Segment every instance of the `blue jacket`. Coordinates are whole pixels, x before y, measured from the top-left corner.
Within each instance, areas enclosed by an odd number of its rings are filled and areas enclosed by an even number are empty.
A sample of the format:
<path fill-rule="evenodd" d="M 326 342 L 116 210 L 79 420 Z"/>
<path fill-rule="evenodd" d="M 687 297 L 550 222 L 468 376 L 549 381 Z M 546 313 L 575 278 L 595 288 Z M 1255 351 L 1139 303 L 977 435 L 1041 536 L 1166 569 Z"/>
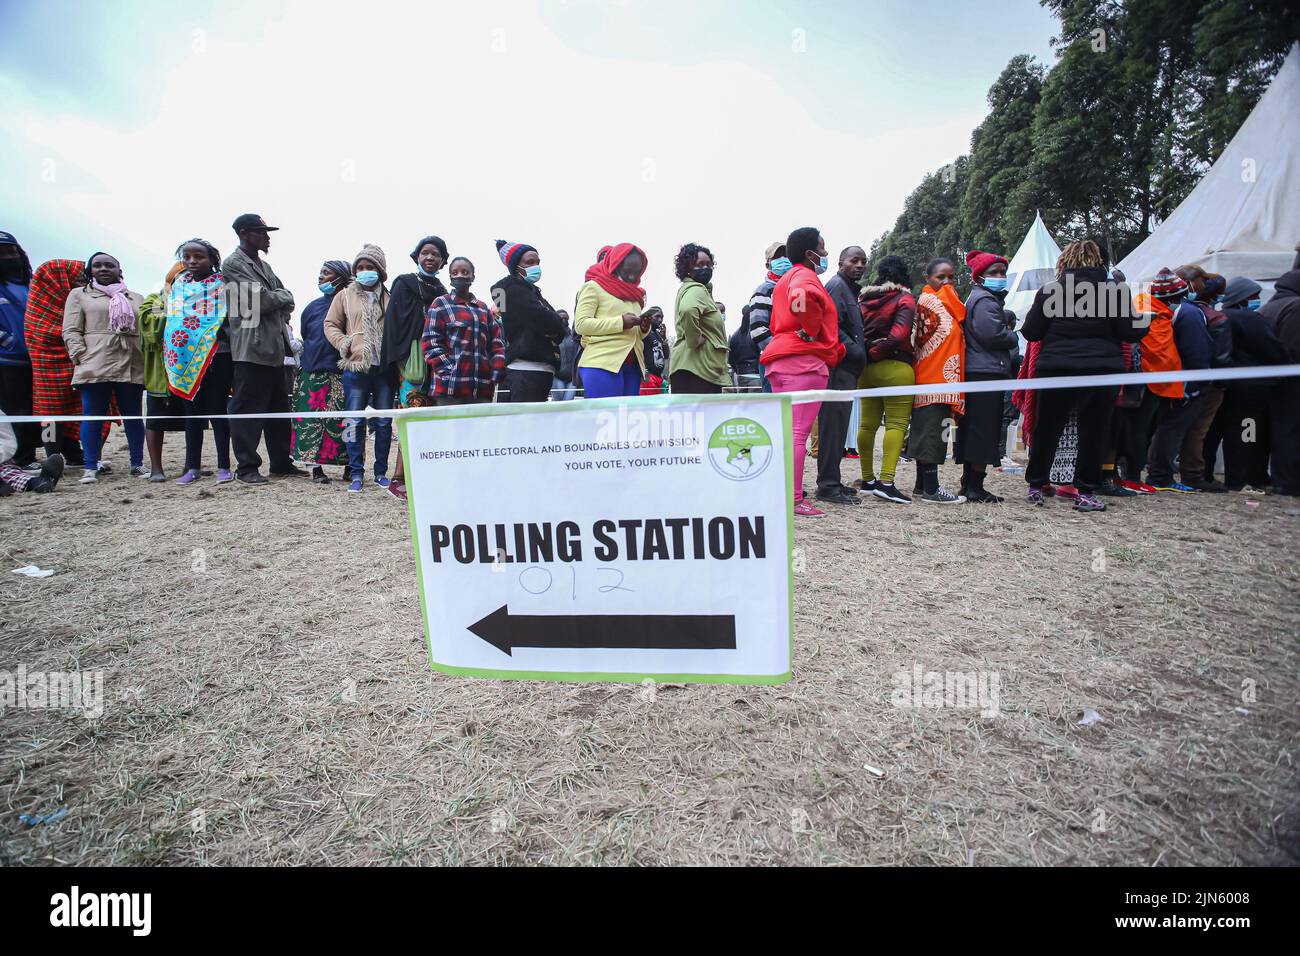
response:
<path fill-rule="evenodd" d="M 30 365 L 30 357 L 26 347 L 24 319 L 29 287 L 23 284 L 0 282 L 0 364 L 9 365 Z"/>
<path fill-rule="evenodd" d="M 1175 343 L 1183 369 L 1206 369 L 1211 367 L 1212 344 L 1204 314 L 1192 302 L 1183 301 L 1175 312 L 1172 325 Z M 1199 383 L 1188 383 L 1195 386 L 1199 392 Z"/>
<path fill-rule="evenodd" d="M 302 312 L 300 320 L 303 348 L 300 358 L 303 373 L 328 372 L 339 372 L 339 353 L 327 340 L 324 333 L 324 321 L 333 299 L 333 295 L 323 295 L 308 304 Z"/>

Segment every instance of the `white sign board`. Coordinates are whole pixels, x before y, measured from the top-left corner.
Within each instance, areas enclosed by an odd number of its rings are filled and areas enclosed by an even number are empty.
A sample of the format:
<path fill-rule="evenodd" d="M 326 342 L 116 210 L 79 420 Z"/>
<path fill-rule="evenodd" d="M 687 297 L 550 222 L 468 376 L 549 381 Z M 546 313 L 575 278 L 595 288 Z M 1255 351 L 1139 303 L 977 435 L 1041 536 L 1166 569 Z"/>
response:
<path fill-rule="evenodd" d="M 666 396 L 553 403 L 542 406 L 454 406 L 399 419 L 416 556 L 431 664 L 444 673 L 499 678 L 755 683 L 781 683 L 791 676 L 791 482 L 789 402 L 739 402 L 730 399 Z"/>

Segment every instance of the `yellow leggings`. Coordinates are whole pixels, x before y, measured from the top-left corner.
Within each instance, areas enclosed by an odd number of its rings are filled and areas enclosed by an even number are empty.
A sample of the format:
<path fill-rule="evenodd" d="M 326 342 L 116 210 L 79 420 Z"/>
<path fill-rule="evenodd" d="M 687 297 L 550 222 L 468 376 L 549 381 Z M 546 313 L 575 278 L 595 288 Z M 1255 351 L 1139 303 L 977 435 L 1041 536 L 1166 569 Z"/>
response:
<path fill-rule="evenodd" d="M 911 416 L 914 400 L 913 396 L 893 396 L 880 398 L 862 398 L 860 427 L 858 432 L 857 443 L 863 480 L 868 482 L 874 480 L 873 458 L 876 433 L 883 418 L 885 429 L 880 480 L 888 484 L 893 482 L 899 457 L 903 446 Z M 857 383 L 859 388 L 915 385 L 914 371 L 910 364 L 891 359 L 868 364 Z"/>

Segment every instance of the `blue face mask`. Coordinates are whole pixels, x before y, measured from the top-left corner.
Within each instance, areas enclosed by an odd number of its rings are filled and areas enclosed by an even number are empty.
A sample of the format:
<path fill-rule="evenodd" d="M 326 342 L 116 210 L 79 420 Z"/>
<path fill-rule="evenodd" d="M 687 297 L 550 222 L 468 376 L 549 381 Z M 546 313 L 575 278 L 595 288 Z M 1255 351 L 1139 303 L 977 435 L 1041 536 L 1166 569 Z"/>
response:
<path fill-rule="evenodd" d="M 822 256 L 819 263 L 814 269 L 815 273 L 819 275 L 825 273 L 829 267 L 829 260 L 827 256 Z"/>
<path fill-rule="evenodd" d="M 421 267 L 417 263 L 417 270 L 420 275 L 428 279 L 436 278 L 436 273 L 431 273 L 426 271 Z"/>
<path fill-rule="evenodd" d="M 368 288 L 375 286 L 379 281 L 379 272 L 372 270 L 363 270 L 356 273 L 356 280 L 358 284 Z"/>
<path fill-rule="evenodd" d="M 541 269 L 540 265 L 526 267 L 524 279 L 530 284 L 536 284 L 541 279 Z"/>
<path fill-rule="evenodd" d="M 1006 291 L 1008 284 L 1008 279 L 1005 277 L 988 277 L 983 280 L 983 287 L 987 290 L 994 293 Z"/>
<path fill-rule="evenodd" d="M 1247 308 L 1252 311 L 1258 311 L 1261 306 L 1262 300 L 1257 298 L 1258 299 L 1253 299 L 1247 302 Z"/>
<path fill-rule="evenodd" d="M 788 272 L 792 267 L 791 261 L 785 257 L 779 257 L 771 261 L 770 267 L 770 271 L 777 276 L 781 276 Z"/>
<path fill-rule="evenodd" d="M 1187 301 L 1196 301 L 1197 297 L 1197 293 L 1194 291 L 1190 291 L 1186 297 Z"/>
<path fill-rule="evenodd" d="M 325 295 L 332 295 L 335 291 L 333 283 L 326 282 L 318 285 L 319 291 Z"/>

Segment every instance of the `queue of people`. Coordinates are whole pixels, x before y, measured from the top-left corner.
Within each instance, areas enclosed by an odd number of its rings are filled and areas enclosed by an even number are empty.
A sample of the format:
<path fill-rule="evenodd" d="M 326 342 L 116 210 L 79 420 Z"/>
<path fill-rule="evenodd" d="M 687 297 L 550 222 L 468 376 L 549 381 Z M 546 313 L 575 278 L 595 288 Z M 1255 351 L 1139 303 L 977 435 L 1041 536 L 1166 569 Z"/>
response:
<path fill-rule="evenodd" d="M 183 487 L 203 481 L 206 434 L 213 433 L 216 483 L 266 484 L 260 448 L 264 442 L 269 473 L 331 483 L 326 467 L 340 467 L 350 494 L 365 490 L 369 437 L 373 437 L 370 480 L 396 498 L 407 496 L 400 447 L 391 478 L 392 419 L 347 416 L 364 409 L 598 398 L 759 390 L 777 393 L 929 385 L 931 394 L 795 404 L 793 411 L 794 514 L 814 518 L 825 513 L 803 496 L 808 439 L 814 446 L 817 504 L 854 506 L 870 496 L 894 504 L 1001 504 L 985 480 L 1005 459 L 1007 425 L 1018 411 L 1027 448 L 1027 502 L 1038 507 L 1059 496 L 1084 513 L 1106 510 L 1102 498 L 1242 490 L 1300 494 L 1300 378 L 1014 390 L 1012 379 L 1285 364 L 1300 361 L 1300 268 L 1282 277 L 1266 306 L 1258 283 L 1189 266 L 1159 271 L 1136 297 L 1091 240 L 1072 241 L 1061 253 L 1054 282 L 1039 290 L 1022 324 L 1006 307 L 1008 259 L 976 249 L 965 256 L 972 292 L 960 298 L 958 264 L 942 256 L 925 264 L 915 286 L 912 263 L 886 255 L 868 276 L 868 255 L 860 245 L 843 248 L 829 281 L 830 256 L 820 230 L 805 226 L 765 249 L 763 277 L 729 338 L 723 305 L 713 297 L 714 256 L 707 246 L 687 242 L 675 256 L 674 342 L 669 341 L 663 309 L 645 304 L 646 252 L 630 242 L 601 247 L 577 295 L 572 321 L 542 295 L 542 254 L 528 242 L 496 242 L 504 274 L 480 300 L 475 265 L 436 235 L 423 236 L 408 255 L 416 270 L 390 278 L 384 249 L 365 243 L 353 257 L 324 260 L 316 277 L 319 296 L 302 309 L 300 341 L 290 325 L 296 302 L 266 260 L 275 228 L 253 213 L 232 223 L 239 246 L 225 258 L 204 238 L 185 239 L 161 285 L 145 296 L 128 286 L 117 258 L 99 251 L 83 262 L 58 258 L 33 269 L 16 237 L 0 232 L 0 408 L 12 415 L 86 415 L 78 428 L 11 425 L 1 429 L 0 493 L 53 490 L 66 467 L 80 467 L 85 485 L 111 469 L 99 454 L 112 417 L 123 416 L 131 475 L 162 483 L 165 434 L 184 434 Z M 949 452 L 962 467 L 960 488 L 944 489 L 938 473 Z M 916 466 L 911 497 L 895 483 L 903 460 Z M 841 462 L 857 458 L 861 479 L 845 484 Z M 1002 391 L 965 391 L 968 382 L 1005 382 Z M 1223 483 L 1214 474 L 1220 446 L 1225 464 Z M 873 449 L 883 429 L 879 474 Z M 293 417 L 309 410 L 337 417 Z"/>

